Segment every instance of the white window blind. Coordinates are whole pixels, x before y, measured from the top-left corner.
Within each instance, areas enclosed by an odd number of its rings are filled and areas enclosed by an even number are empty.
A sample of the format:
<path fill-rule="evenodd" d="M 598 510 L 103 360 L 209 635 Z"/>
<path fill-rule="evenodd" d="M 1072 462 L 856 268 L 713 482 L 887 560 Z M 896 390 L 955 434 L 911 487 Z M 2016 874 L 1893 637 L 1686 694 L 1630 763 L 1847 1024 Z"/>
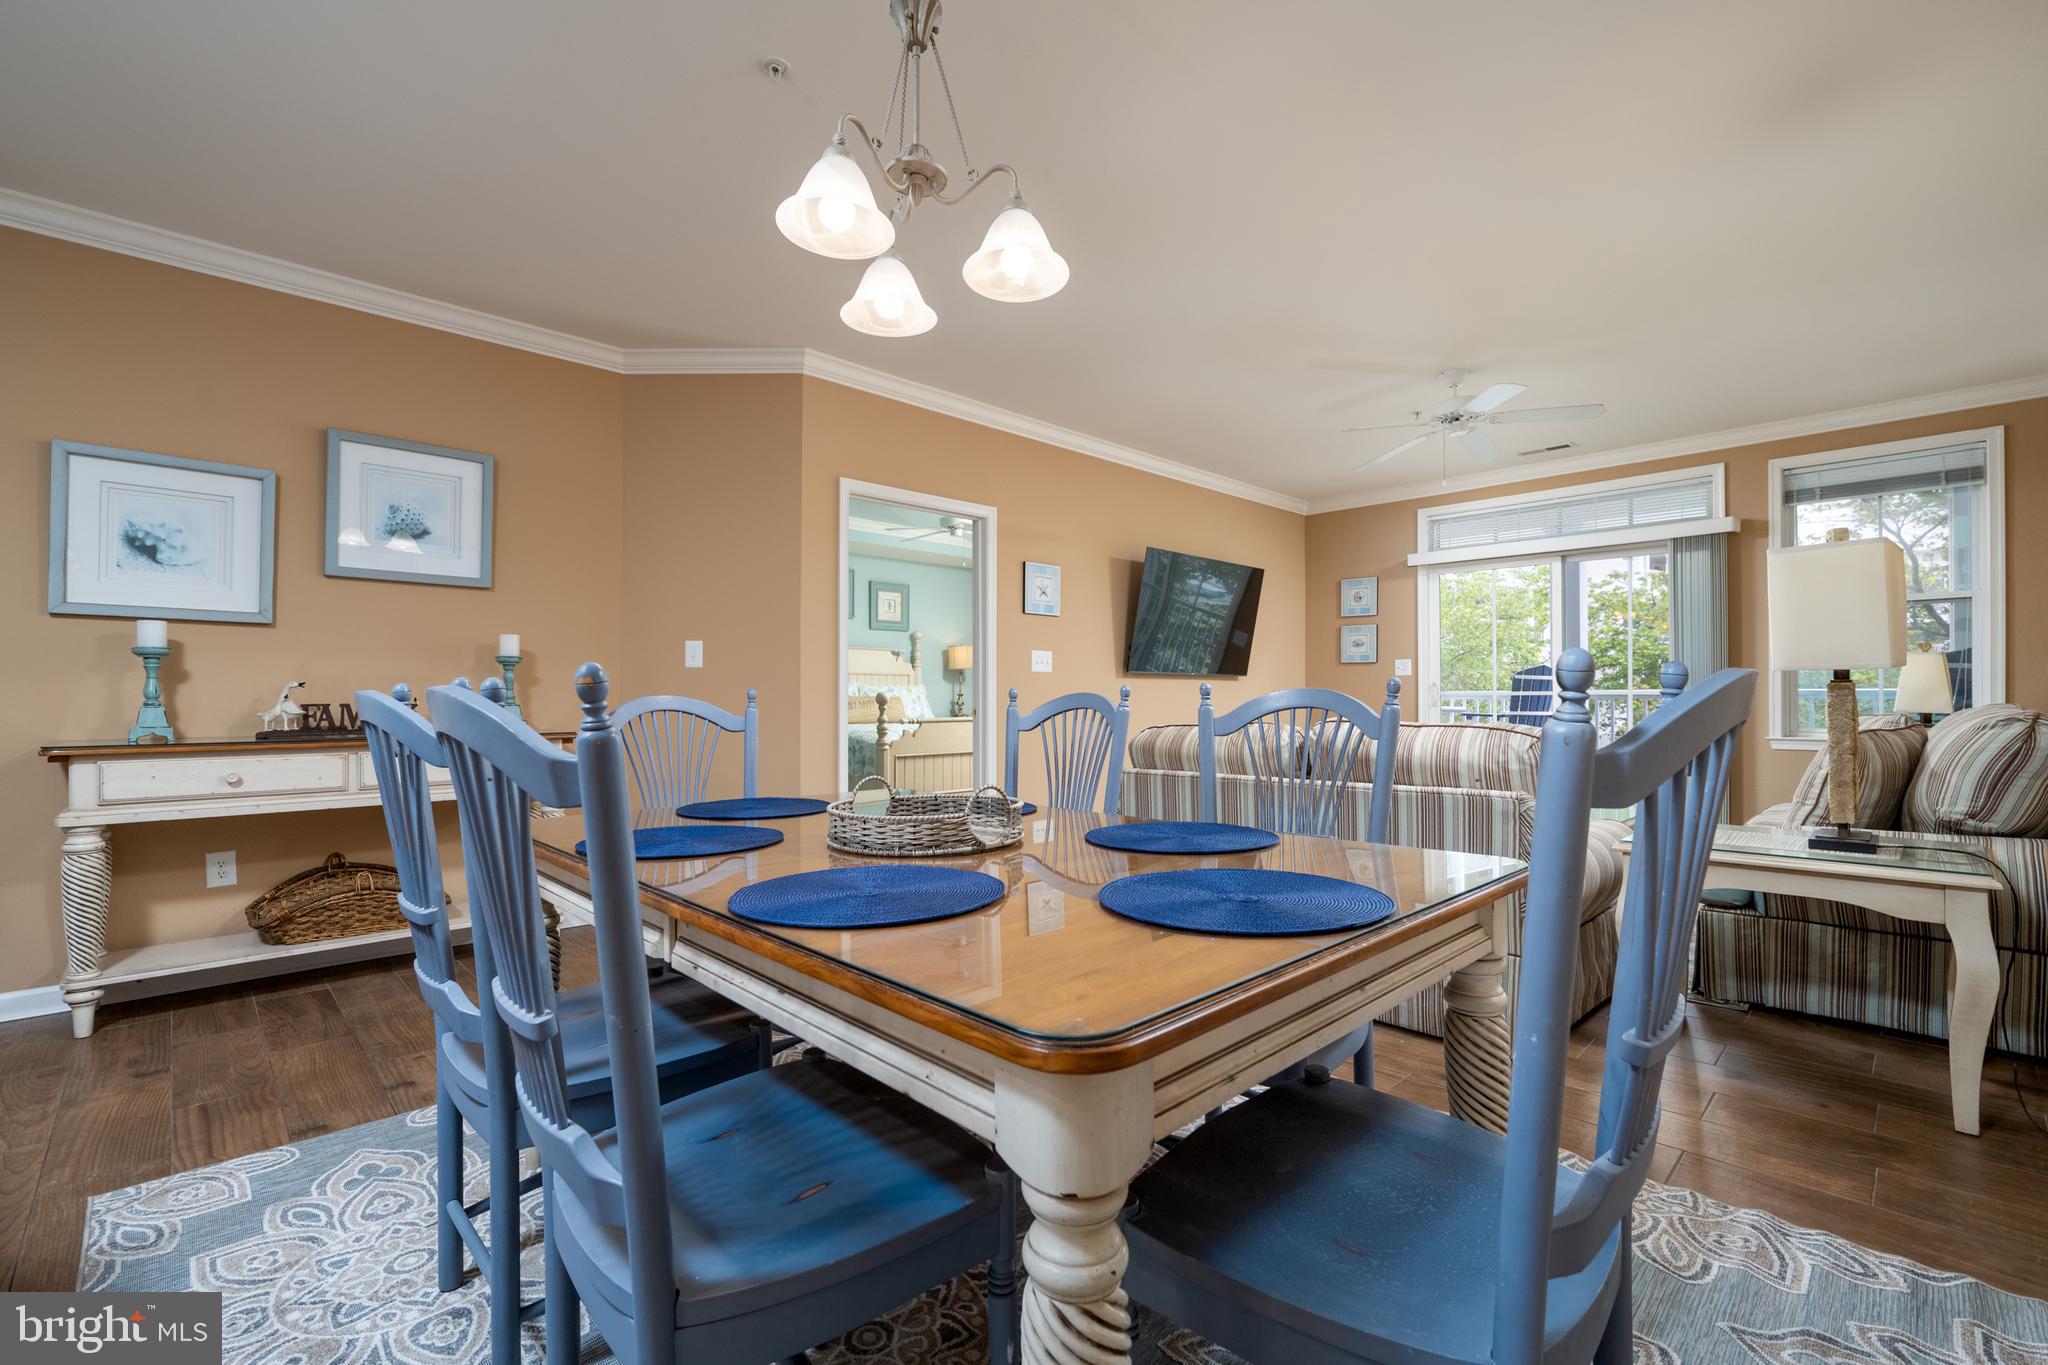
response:
<path fill-rule="evenodd" d="M 1637 543 L 1645 540 L 1732 530 L 1724 515 L 1721 466 L 1715 465 L 1655 476 L 1557 489 L 1553 492 L 1425 509 L 1421 515 L 1419 550 L 1411 564 L 1551 553 L 1561 550 Z"/>

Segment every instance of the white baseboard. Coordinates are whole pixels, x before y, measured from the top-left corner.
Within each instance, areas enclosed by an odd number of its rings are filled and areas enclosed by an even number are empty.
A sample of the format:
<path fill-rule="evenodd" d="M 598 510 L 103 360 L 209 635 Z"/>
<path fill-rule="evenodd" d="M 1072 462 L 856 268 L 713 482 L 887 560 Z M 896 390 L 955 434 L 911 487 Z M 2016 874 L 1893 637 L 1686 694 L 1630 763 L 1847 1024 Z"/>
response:
<path fill-rule="evenodd" d="M 0 993 L 0 1022 L 64 1013 L 69 1009 L 63 999 L 60 987 L 53 985 Z"/>

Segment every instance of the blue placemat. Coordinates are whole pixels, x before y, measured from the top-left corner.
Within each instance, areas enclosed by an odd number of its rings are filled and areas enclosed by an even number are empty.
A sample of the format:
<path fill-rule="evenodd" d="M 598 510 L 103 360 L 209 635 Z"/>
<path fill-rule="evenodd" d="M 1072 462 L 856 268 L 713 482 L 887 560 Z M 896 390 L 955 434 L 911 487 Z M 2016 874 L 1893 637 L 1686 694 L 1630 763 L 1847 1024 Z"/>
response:
<path fill-rule="evenodd" d="M 1100 826 L 1086 831 L 1085 841 L 1101 847 L 1130 852 L 1166 854 L 1219 854 L 1253 851 L 1274 846 L 1280 840 L 1276 833 L 1254 827 L 1227 823 L 1189 821 L 1161 821 Z"/>
<path fill-rule="evenodd" d="M 822 799 L 785 797 L 753 797 L 704 801 L 682 806 L 676 811 L 679 816 L 701 820 L 730 821 L 791 818 L 823 813 L 829 804 Z"/>
<path fill-rule="evenodd" d="M 839 867 L 789 875 L 746 886 L 732 894 L 727 907 L 734 916 L 757 922 L 795 928 L 861 928 L 908 924 L 945 918 L 981 909 L 1003 898 L 1008 890 L 1002 880 L 984 873 L 957 868 L 908 865 Z"/>
<path fill-rule="evenodd" d="M 784 836 L 780 830 L 764 828 L 705 826 L 666 826 L 634 830 L 635 857 L 639 859 L 662 859 L 708 857 L 757 849 L 781 842 Z M 586 843 L 580 840 L 574 848 L 578 855 L 586 855 Z"/>
<path fill-rule="evenodd" d="M 1148 924 L 1206 934 L 1260 936 L 1326 933 L 1369 926 L 1393 915 L 1393 899 L 1377 889 L 1331 877 L 1269 869 L 1228 868 L 1224 869 L 1184 869 L 1135 875 L 1110 882 L 1097 894 L 1100 905 L 1113 913 Z"/>

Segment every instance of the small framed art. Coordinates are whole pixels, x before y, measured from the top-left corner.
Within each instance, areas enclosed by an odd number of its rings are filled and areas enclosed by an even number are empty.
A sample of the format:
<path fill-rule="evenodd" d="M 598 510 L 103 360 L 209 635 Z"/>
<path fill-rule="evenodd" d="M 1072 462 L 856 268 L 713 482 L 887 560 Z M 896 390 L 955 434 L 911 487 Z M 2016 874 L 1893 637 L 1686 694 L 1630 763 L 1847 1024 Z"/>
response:
<path fill-rule="evenodd" d="M 1371 664 L 1377 662 L 1377 624 L 1340 626 L 1340 664 Z"/>
<path fill-rule="evenodd" d="M 869 580 L 868 624 L 871 629 L 887 631 L 908 631 L 910 591 L 907 584 Z"/>
<path fill-rule="evenodd" d="M 327 435 L 326 575 L 482 588 L 493 585 L 494 461 L 490 455 L 330 428 Z"/>
<path fill-rule="evenodd" d="M 48 611 L 57 614 L 267 623 L 273 620 L 276 473 L 269 470 L 61 440 L 51 444 L 51 522 Z"/>
<path fill-rule="evenodd" d="M 1378 602 L 1378 578 L 1375 576 L 1340 580 L 1340 617 L 1364 617 L 1376 615 Z"/>
<path fill-rule="evenodd" d="M 1057 617 L 1061 614 L 1061 569 L 1059 565 L 1028 562 L 1024 564 L 1024 614 Z"/>

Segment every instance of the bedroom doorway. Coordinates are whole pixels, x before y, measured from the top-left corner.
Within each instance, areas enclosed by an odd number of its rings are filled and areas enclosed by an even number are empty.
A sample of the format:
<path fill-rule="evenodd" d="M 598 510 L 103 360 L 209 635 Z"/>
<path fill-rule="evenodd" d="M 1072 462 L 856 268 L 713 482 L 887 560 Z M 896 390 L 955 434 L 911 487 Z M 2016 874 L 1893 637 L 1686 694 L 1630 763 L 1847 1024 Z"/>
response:
<path fill-rule="evenodd" d="M 840 484 L 839 624 L 839 694 L 842 700 L 838 769 L 840 791 L 849 790 L 867 776 L 880 776 L 896 789 L 923 791 L 963 790 L 1001 780 L 999 749 L 1003 720 L 995 671 L 995 508 L 846 478 Z"/>

